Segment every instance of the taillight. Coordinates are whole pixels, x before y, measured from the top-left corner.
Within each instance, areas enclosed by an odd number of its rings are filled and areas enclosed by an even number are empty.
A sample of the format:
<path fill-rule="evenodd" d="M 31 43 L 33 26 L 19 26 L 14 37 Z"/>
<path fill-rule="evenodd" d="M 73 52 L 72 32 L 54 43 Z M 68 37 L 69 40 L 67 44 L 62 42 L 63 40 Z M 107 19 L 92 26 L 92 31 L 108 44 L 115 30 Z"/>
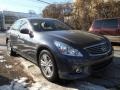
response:
<path fill-rule="evenodd" d="M 89 29 L 89 32 L 92 32 L 93 31 L 91 26 Z"/>

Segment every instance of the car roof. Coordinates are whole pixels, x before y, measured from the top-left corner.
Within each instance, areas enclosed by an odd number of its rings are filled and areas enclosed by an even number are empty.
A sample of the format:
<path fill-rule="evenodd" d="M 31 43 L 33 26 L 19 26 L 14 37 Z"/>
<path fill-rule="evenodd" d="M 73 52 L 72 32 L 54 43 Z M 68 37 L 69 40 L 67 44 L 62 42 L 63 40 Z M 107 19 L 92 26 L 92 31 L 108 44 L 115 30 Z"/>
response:
<path fill-rule="evenodd" d="M 115 17 L 117 18 L 109 18 L 97 19 L 93 21 L 105 20 L 117 19 L 118 19 L 119 21 L 120 17 Z"/>
<path fill-rule="evenodd" d="M 58 19 L 48 18 L 35 18 L 31 17 L 33 18 L 20 18 L 23 20 L 30 20 L 28 21 L 35 20 L 56 20 Z"/>

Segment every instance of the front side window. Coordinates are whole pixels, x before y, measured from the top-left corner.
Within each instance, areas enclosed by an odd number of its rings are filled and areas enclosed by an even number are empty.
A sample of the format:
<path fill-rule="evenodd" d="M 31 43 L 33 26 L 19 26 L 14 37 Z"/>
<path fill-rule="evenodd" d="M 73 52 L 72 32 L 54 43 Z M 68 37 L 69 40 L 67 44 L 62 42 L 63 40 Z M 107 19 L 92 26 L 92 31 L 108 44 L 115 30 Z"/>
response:
<path fill-rule="evenodd" d="M 32 25 L 35 31 L 51 31 L 64 30 L 69 30 L 72 29 L 65 24 L 57 20 L 46 19 L 42 19 L 42 20 L 37 19 L 35 20 L 31 20 L 30 22 Z"/>
<path fill-rule="evenodd" d="M 104 20 L 103 27 L 104 28 L 117 28 L 118 26 L 118 20 L 116 19 L 107 19 L 109 20 Z"/>

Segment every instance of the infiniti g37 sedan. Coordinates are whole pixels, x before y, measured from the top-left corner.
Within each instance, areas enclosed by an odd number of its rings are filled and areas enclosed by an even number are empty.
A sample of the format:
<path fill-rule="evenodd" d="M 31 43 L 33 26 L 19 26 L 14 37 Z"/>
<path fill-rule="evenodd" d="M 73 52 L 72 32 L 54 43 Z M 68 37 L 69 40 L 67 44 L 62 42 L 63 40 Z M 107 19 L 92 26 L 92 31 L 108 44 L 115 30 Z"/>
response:
<path fill-rule="evenodd" d="M 88 76 L 94 72 L 99 70 L 108 65 L 112 62 L 113 52 L 113 50 L 111 44 L 107 38 L 90 33 L 89 33 L 77 30 L 72 30 L 70 27 L 63 23 L 55 19 L 45 18 L 40 18 L 42 19 L 36 18 L 24 18 L 19 20 L 18 20 L 11 26 L 10 30 L 7 31 L 6 36 L 7 51 L 9 55 L 13 55 L 18 54 L 36 64 L 39 66 L 42 74 L 46 79 L 53 82 L 60 78 L 61 79 L 72 79 L 84 78 Z"/>

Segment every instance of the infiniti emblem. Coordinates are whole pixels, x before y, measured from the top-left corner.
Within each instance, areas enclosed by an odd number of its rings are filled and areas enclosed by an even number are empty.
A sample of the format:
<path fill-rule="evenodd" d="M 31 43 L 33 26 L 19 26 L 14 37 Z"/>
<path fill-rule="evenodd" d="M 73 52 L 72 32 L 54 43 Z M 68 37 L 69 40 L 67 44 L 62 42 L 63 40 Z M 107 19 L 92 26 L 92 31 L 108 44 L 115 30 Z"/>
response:
<path fill-rule="evenodd" d="M 100 49 L 104 52 L 106 51 L 106 47 L 104 46 Z"/>

